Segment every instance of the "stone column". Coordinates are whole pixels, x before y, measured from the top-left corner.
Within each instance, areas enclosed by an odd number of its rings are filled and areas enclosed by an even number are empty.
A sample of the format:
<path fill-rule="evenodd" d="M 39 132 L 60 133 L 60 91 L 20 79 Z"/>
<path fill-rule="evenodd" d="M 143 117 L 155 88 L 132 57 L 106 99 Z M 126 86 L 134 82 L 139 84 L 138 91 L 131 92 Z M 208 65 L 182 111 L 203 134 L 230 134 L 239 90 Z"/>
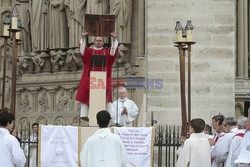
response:
<path fill-rule="evenodd" d="M 37 90 L 33 90 L 32 92 L 31 90 L 32 97 L 33 103 L 32 101 L 32 106 L 33 112 L 38 112 L 38 91 Z"/>
<path fill-rule="evenodd" d="M 238 38 L 237 55 L 238 53 L 237 62 L 237 72 L 236 76 L 242 78 L 247 78 L 248 76 L 248 24 L 247 20 L 248 16 L 247 7 L 248 9 L 247 0 L 241 0 L 236 2 L 238 2 L 238 18 L 237 16 L 238 22 L 238 32 L 237 34 Z"/>
<path fill-rule="evenodd" d="M 51 99 L 52 97 L 52 101 L 51 108 L 52 112 L 56 111 L 57 110 L 56 105 L 56 91 L 55 90 L 51 90 L 50 93 L 52 94 Z"/>
<path fill-rule="evenodd" d="M 138 30 L 137 28 L 138 36 L 138 57 L 144 57 L 145 51 L 145 1 L 141 0 L 137 1 L 138 3 Z"/>
<path fill-rule="evenodd" d="M 243 16 L 244 20 L 244 35 L 245 33 L 244 38 L 244 77 L 247 78 L 248 78 L 248 71 L 249 73 L 248 68 L 249 65 L 248 60 L 248 42 L 249 44 L 248 37 L 248 17 L 249 19 L 248 12 L 248 0 L 244 0 L 243 3 L 243 10 L 244 18 Z"/>

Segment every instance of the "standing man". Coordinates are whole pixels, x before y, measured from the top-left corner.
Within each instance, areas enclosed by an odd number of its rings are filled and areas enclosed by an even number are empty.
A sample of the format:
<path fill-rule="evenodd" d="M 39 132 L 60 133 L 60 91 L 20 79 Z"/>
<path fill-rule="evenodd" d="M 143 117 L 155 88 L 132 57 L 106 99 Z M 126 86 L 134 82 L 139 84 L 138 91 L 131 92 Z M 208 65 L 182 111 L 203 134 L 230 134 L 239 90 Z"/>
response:
<path fill-rule="evenodd" d="M 89 96 L 90 82 L 91 60 L 91 56 L 94 55 L 106 56 L 106 66 L 104 67 L 107 74 L 106 79 L 107 77 L 106 84 L 106 91 L 107 105 L 107 109 L 112 108 L 111 104 L 112 102 L 112 88 L 110 87 L 112 83 L 111 79 L 112 75 L 111 76 L 112 70 L 112 66 L 116 58 L 118 51 L 118 42 L 116 37 L 117 35 L 115 32 L 111 33 L 112 38 L 113 37 L 112 41 L 111 48 L 106 49 L 102 46 L 104 46 L 104 41 L 103 37 L 95 37 L 94 43 L 94 47 L 92 48 L 86 47 L 86 37 L 88 34 L 88 32 L 84 30 L 82 34 L 82 38 L 80 41 L 80 52 L 82 56 L 82 60 L 84 65 L 84 69 L 80 82 L 78 86 L 78 90 L 76 96 L 76 100 L 80 102 L 81 102 L 81 110 L 80 117 L 86 120 L 87 120 L 88 114 Z M 101 71 L 104 69 L 101 67 L 97 67 L 96 66 L 95 71 Z"/>
<path fill-rule="evenodd" d="M 96 114 L 97 122 L 98 126 L 99 124 L 99 129 L 96 131 L 94 135 L 88 138 L 85 144 L 80 156 L 81 164 L 82 167 L 127 167 L 127 157 L 125 149 L 122 141 L 119 136 L 116 135 L 112 133 L 108 127 L 111 117 L 108 111 L 104 110 L 101 111 Z"/>
<path fill-rule="evenodd" d="M 244 136 L 244 134 L 246 130 L 246 124 L 247 118 L 243 116 L 240 116 L 237 120 L 237 124 L 238 132 L 233 136 L 229 150 L 228 157 L 224 165 L 224 167 L 238 167 L 238 164 L 235 164 L 234 161 L 236 160 L 240 153 L 240 148 L 241 142 Z"/>
<path fill-rule="evenodd" d="M 127 92 L 125 87 L 119 87 L 118 90 L 119 99 L 115 101 L 112 104 L 113 108 L 112 109 L 111 115 L 112 119 L 112 123 L 116 124 L 117 123 L 120 125 L 127 127 L 132 127 L 133 123 L 132 125 L 133 122 L 136 118 L 138 114 L 138 108 L 136 104 L 131 100 L 127 98 Z"/>
<path fill-rule="evenodd" d="M 30 166 L 35 167 L 36 167 L 37 157 L 37 143 L 31 143 L 30 146 Z M 39 124 L 35 122 L 35 123 L 32 124 L 32 129 L 33 133 L 30 136 L 30 141 L 33 142 L 37 142 L 38 140 L 38 128 Z"/>
<path fill-rule="evenodd" d="M 211 148 L 211 157 L 214 158 L 214 164 L 212 164 L 216 167 L 221 165 L 224 166 L 225 166 L 225 161 L 227 160 L 230 147 L 233 137 L 237 134 L 238 130 L 237 126 L 236 128 L 237 122 L 234 117 L 228 117 L 224 119 L 223 124 L 223 130 L 225 134 L 226 135 L 224 135 L 218 139 L 217 143 Z M 232 165 L 228 166 L 230 167 Z"/>
<path fill-rule="evenodd" d="M 0 166 L 7 167 L 24 167 L 26 160 L 24 153 L 21 147 L 20 148 L 20 144 L 16 138 L 12 135 L 10 133 L 14 126 L 14 119 L 15 121 L 14 115 L 10 113 L 7 110 L 3 109 L 5 110 L 0 110 Z"/>
<path fill-rule="evenodd" d="M 198 118 L 196 119 L 192 119 L 190 122 L 189 131 L 190 137 L 186 140 L 185 140 L 183 148 L 180 153 L 180 155 L 177 161 L 177 167 L 210 167 L 211 165 L 210 150 L 210 146 L 208 141 L 205 135 L 202 133 L 205 127 L 205 121 L 202 119 Z"/>
<path fill-rule="evenodd" d="M 224 136 L 226 134 L 223 132 L 224 124 L 223 126 L 224 116 L 222 115 L 215 115 L 212 119 L 212 125 L 213 129 L 217 132 L 214 133 L 216 133 L 213 139 L 209 139 L 209 142 L 211 147 L 210 151 L 212 152 L 216 144 L 219 139 L 220 138 Z M 218 164 L 215 157 L 212 157 L 211 159 L 212 167 L 217 167 L 218 165 Z"/>

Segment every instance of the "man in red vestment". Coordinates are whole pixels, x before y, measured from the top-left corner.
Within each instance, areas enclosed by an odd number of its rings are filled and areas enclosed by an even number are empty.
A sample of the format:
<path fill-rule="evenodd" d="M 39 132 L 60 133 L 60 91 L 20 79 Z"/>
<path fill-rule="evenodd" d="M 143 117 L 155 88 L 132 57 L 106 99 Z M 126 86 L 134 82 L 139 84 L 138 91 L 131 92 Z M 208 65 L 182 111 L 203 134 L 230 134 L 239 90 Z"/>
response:
<path fill-rule="evenodd" d="M 80 102 L 81 102 L 81 110 L 80 117 L 84 119 L 88 117 L 89 94 L 90 84 L 91 59 L 92 54 L 93 55 L 101 55 L 106 56 L 106 63 L 105 70 L 107 73 L 106 91 L 107 103 L 107 110 L 111 109 L 112 107 L 112 89 L 110 86 L 112 83 L 111 79 L 112 75 L 111 76 L 112 70 L 112 66 L 116 58 L 118 51 L 118 46 L 117 35 L 115 32 L 111 33 L 112 38 L 112 42 L 111 46 L 112 47 L 107 49 L 103 47 L 104 43 L 104 41 L 103 37 L 95 37 L 94 43 L 94 47 L 90 48 L 86 46 L 86 37 L 89 33 L 84 30 L 82 34 L 82 38 L 80 41 L 80 52 L 82 56 L 82 60 L 84 65 L 84 69 L 80 82 L 78 86 L 78 90 L 76 96 L 76 100 Z M 102 71 L 102 67 L 95 67 L 95 71 Z"/>

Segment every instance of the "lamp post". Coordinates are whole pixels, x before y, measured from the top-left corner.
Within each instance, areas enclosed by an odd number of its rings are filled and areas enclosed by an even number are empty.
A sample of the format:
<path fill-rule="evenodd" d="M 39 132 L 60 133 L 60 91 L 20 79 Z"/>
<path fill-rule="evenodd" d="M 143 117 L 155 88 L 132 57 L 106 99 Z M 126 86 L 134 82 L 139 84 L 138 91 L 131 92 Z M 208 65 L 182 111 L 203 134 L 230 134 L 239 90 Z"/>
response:
<path fill-rule="evenodd" d="M 5 95 L 5 90 L 6 74 L 6 68 L 7 52 L 7 41 L 9 37 L 9 32 L 11 21 L 10 22 L 10 17 L 7 15 L 4 20 L 3 25 L 3 33 L 0 37 L 4 38 L 4 52 L 3 67 L 3 74 L 2 89 L 2 106 L 1 104 L 2 110 L 4 109 Z"/>
<path fill-rule="evenodd" d="M 12 46 L 13 50 L 12 59 L 12 83 L 11 100 L 10 110 L 15 116 L 16 100 L 16 82 L 17 58 L 17 42 L 16 38 L 17 32 L 21 31 L 20 30 L 18 24 L 18 13 L 15 7 L 14 6 L 12 14 L 11 27 L 9 30 L 11 33 L 12 31 L 12 40 L 13 44 Z"/>
<path fill-rule="evenodd" d="M 180 80 L 181 100 L 181 106 L 182 124 L 182 136 L 187 136 L 187 122 L 190 122 L 191 118 L 191 45 L 197 43 L 193 41 L 192 35 L 192 31 L 194 27 L 192 25 L 191 20 L 189 20 L 184 30 L 182 27 L 180 21 L 178 21 L 177 20 L 175 29 L 177 34 L 177 42 L 174 42 L 179 51 L 180 74 Z M 185 81 L 185 65 L 186 49 L 188 53 L 188 115 L 187 117 L 186 108 L 186 100 Z"/>

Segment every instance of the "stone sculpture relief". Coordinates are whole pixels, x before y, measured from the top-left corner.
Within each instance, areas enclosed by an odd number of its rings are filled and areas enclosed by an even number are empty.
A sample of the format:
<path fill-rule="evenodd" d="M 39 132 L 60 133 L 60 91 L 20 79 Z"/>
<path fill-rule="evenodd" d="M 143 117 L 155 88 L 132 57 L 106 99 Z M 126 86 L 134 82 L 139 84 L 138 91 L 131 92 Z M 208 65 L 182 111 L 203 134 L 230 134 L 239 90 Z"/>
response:
<path fill-rule="evenodd" d="M 57 111 L 61 111 L 69 109 L 68 108 L 69 100 L 67 96 L 64 91 L 62 91 L 58 94 L 60 95 L 56 98 L 58 99 L 57 104 Z"/>
<path fill-rule="evenodd" d="M 132 0 L 113 0 L 111 1 L 110 2 L 110 14 L 115 15 L 116 17 L 115 28 L 118 35 L 119 43 L 131 44 L 131 26 L 132 8 Z"/>
<path fill-rule="evenodd" d="M 28 65 L 28 61 L 26 55 L 27 54 L 23 51 L 22 50 L 20 56 L 18 56 L 18 63 L 17 61 L 18 72 L 19 74 L 23 74 L 26 69 L 27 71 Z"/>
<path fill-rule="evenodd" d="M 41 73 L 45 62 L 44 57 L 43 59 L 40 55 L 36 55 L 36 56 L 32 58 L 33 61 L 35 65 L 35 73 Z M 35 56 L 35 53 L 34 54 Z"/>
<path fill-rule="evenodd" d="M 30 4 L 28 2 L 30 1 L 28 1 L 21 3 L 17 3 L 16 7 L 19 15 L 19 18 L 21 22 L 22 27 L 21 36 L 22 40 L 20 50 L 25 52 L 30 53 L 31 51 L 31 38 L 30 31 L 31 33 L 30 26 L 31 22 L 30 17 Z"/>
<path fill-rule="evenodd" d="M 83 66 L 82 62 L 80 58 L 79 50 L 78 49 L 72 50 L 74 49 L 71 49 L 67 51 L 66 62 L 68 65 L 70 70 L 74 71 L 82 67 Z"/>
<path fill-rule="evenodd" d="M 29 96 L 27 92 L 25 92 L 22 98 L 20 99 L 22 99 L 21 102 L 21 108 L 22 112 L 26 112 L 26 113 L 31 111 L 32 107 L 31 108 L 30 104 L 31 106 Z"/>
<path fill-rule="evenodd" d="M 68 39 L 67 24 L 64 2 L 64 0 L 51 0 L 49 6 L 50 24 L 49 23 L 50 37 L 50 49 L 54 49 L 67 48 L 68 46 Z"/>
<path fill-rule="evenodd" d="M 43 112 L 41 113 L 46 112 L 47 112 L 49 108 L 49 104 L 47 95 L 45 91 L 44 90 L 41 94 L 41 96 L 40 96 L 38 101 L 40 106 L 40 112 Z"/>
<path fill-rule="evenodd" d="M 42 116 L 41 116 L 37 119 L 36 123 L 37 122 L 41 125 L 47 125 L 48 123 L 48 121 L 46 120 L 47 119 Z"/>
<path fill-rule="evenodd" d="M 54 122 L 55 125 L 60 125 L 64 126 L 67 125 L 66 122 L 65 118 L 64 118 L 61 116 L 60 116 L 56 118 Z"/>
<path fill-rule="evenodd" d="M 31 31 L 32 51 L 44 51 L 48 49 L 49 47 L 49 29 L 48 25 L 49 19 L 49 15 L 48 10 L 49 0 L 34 0 L 32 1 L 31 12 Z"/>
<path fill-rule="evenodd" d="M 85 0 L 84 1 L 80 0 L 66 0 L 64 1 L 67 20 L 69 39 L 69 48 L 75 48 L 79 46 L 79 42 L 81 37 L 80 35 L 83 29 L 84 23 L 83 25 L 85 10 Z"/>

